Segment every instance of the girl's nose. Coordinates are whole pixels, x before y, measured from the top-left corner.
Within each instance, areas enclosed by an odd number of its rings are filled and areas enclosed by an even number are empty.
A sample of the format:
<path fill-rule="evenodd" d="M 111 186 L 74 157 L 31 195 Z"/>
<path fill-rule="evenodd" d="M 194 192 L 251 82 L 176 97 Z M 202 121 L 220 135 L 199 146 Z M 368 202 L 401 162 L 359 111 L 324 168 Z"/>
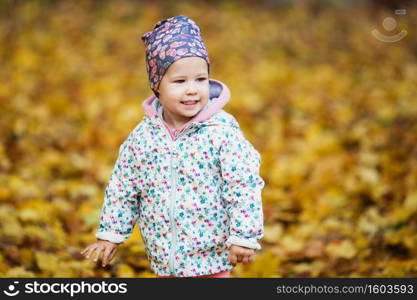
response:
<path fill-rule="evenodd" d="M 186 93 L 189 94 L 193 94 L 197 92 L 197 87 L 195 83 L 191 82 L 192 83 L 188 83 L 186 89 Z"/>

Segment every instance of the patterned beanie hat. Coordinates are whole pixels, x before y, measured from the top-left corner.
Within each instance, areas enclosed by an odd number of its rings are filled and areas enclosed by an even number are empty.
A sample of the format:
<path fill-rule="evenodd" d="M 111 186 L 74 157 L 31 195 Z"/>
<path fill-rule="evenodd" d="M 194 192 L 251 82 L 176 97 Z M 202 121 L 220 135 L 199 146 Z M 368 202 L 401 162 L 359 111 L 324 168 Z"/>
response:
<path fill-rule="evenodd" d="M 201 57 L 207 62 L 208 68 L 208 72 L 210 72 L 210 64 L 207 50 L 200 33 L 200 29 L 196 23 L 185 15 L 180 15 L 157 22 L 153 30 L 144 34 L 141 38 L 145 45 L 146 49 L 146 65 L 151 88 L 157 97 L 159 97 L 157 90 L 162 79 L 169 66 L 178 59 L 186 57 Z"/>

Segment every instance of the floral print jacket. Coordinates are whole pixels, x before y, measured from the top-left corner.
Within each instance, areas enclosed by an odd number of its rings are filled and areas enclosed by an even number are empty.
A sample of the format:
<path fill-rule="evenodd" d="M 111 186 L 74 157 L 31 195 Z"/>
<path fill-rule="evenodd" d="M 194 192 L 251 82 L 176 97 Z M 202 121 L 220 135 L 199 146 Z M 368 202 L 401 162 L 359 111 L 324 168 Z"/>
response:
<path fill-rule="evenodd" d="M 154 95 L 143 101 L 144 117 L 119 148 L 119 154 L 106 189 L 97 238 L 120 244 L 131 235 L 133 228 L 137 221 L 144 243 L 151 268 L 157 274 L 163 276 L 167 275 L 185 277 L 206 275 L 230 270 L 234 267 L 228 263 L 229 247 L 233 244 L 255 249 L 261 248 L 257 241 L 263 236 L 263 215 L 261 193 L 265 183 L 259 174 L 260 162 L 260 155 L 243 135 L 235 118 L 221 108 L 229 101 L 230 93 L 226 85 L 214 79 L 210 79 L 210 98 L 206 106 L 192 119 L 178 131 L 172 131 L 162 118 L 162 105 Z"/>

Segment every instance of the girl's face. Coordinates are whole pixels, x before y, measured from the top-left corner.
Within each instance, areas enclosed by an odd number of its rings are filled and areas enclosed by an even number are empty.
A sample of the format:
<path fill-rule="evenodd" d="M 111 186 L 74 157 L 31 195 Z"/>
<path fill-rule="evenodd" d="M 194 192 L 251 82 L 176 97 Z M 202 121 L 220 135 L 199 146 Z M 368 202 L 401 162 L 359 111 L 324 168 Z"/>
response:
<path fill-rule="evenodd" d="M 209 96 L 209 91 L 208 68 L 206 61 L 202 58 L 198 57 L 186 57 L 178 60 L 171 64 L 162 79 L 159 86 L 159 99 L 164 109 L 164 117 L 167 122 L 174 123 L 169 125 L 177 125 L 178 127 L 187 122 L 193 117 L 207 104 Z"/>

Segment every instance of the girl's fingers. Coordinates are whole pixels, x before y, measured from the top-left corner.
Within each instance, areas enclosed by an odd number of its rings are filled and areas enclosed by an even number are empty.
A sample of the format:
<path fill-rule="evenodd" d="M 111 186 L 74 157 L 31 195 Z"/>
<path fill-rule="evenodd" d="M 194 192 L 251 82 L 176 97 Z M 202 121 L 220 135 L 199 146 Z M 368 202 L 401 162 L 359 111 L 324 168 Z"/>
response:
<path fill-rule="evenodd" d="M 109 260 L 109 257 L 112 251 L 112 247 L 109 246 L 104 249 L 102 263 L 102 265 L 104 268 Z"/>
<path fill-rule="evenodd" d="M 100 247 L 97 247 L 96 254 L 94 259 L 95 263 L 98 259 L 100 255 L 102 250 L 104 250 Z"/>
<path fill-rule="evenodd" d="M 86 258 L 89 258 L 92 253 L 95 249 L 96 248 L 94 244 L 93 246 L 90 246 L 89 250 L 88 250 Z"/>
<path fill-rule="evenodd" d="M 250 255 L 248 258 L 248 264 L 252 263 L 253 259 L 253 255 Z"/>
<path fill-rule="evenodd" d="M 117 247 L 114 247 L 112 250 L 112 251 L 108 260 L 109 263 L 114 257 L 117 251 Z"/>
<path fill-rule="evenodd" d="M 249 257 L 251 256 L 246 256 L 242 259 L 242 263 L 244 264 L 248 264 L 249 262 Z"/>
<path fill-rule="evenodd" d="M 84 255 L 84 253 L 88 250 L 90 246 L 89 246 L 85 248 L 79 253 L 83 255 Z"/>
<path fill-rule="evenodd" d="M 237 262 L 242 262 L 240 263 L 248 264 L 252 262 L 254 257 L 254 250 L 252 249 L 240 247 L 232 247 L 230 252 L 229 253 L 229 263 L 235 266 Z"/>
<path fill-rule="evenodd" d="M 117 247 L 110 247 L 106 250 L 105 254 L 105 258 L 103 258 L 103 267 L 104 267 L 111 262 L 115 255 L 117 251 Z M 107 255 L 107 251 L 108 250 L 108 253 Z"/>
<path fill-rule="evenodd" d="M 249 250 L 247 251 L 246 252 L 246 256 L 249 264 L 253 259 L 254 255 L 254 250 Z"/>
<path fill-rule="evenodd" d="M 234 267 L 235 266 L 237 262 L 237 258 L 235 254 L 230 254 L 229 259 L 230 265 L 231 263 Z"/>

